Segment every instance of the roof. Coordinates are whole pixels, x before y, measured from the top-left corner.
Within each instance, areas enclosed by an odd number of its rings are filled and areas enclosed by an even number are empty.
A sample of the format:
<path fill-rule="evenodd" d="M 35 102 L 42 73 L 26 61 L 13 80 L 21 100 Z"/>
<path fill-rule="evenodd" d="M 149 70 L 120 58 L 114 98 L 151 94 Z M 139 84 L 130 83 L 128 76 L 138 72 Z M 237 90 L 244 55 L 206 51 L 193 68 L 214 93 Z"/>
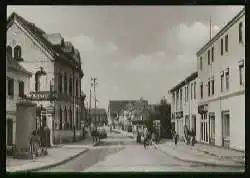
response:
<path fill-rule="evenodd" d="M 220 37 L 223 33 L 242 17 L 245 13 L 245 8 L 243 8 L 240 12 L 225 25 L 217 34 L 202 47 L 196 54 L 198 56 L 205 50 Z"/>
<path fill-rule="evenodd" d="M 24 68 L 15 60 L 13 58 L 7 57 L 6 64 L 8 68 L 8 70 L 12 70 L 23 73 L 31 77 L 32 75 L 32 73 L 28 71 Z"/>
<path fill-rule="evenodd" d="M 188 83 L 198 77 L 198 72 L 194 72 L 191 74 L 178 84 L 171 89 L 170 88 L 170 92 L 172 92 L 180 88 Z"/>
<path fill-rule="evenodd" d="M 142 106 L 141 105 L 142 101 L 145 105 L 146 104 L 149 102 L 145 100 L 110 100 L 109 103 L 109 109 L 111 113 L 121 113 L 121 112 L 128 104 L 132 104 L 136 107 Z"/>
<path fill-rule="evenodd" d="M 11 25 L 15 18 L 22 26 L 22 27 L 32 35 L 52 56 L 55 60 L 58 56 L 59 57 L 66 60 L 66 61 L 70 60 L 74 63 L 80 65 L 79 61 L 75 60 L 74 56 L 72 54 L 64 52 L 62 47 L 57 46 L 59 45 L 54 45 L 48 40 L 50 39 L 46 37 L 53 35 L 54 34 L 45 34 L 47 33 L 38 27 L 33 23 L 29 22 L 25 19 L 17 14 L 18 13 L 13 12 L 8 18 L 7 23 L 7 28 Z M 83 73 L 81 69 L 81 74 L 83 77 Z M 60 36 L 60 34 L 57 34 L 57 36 Z"/>

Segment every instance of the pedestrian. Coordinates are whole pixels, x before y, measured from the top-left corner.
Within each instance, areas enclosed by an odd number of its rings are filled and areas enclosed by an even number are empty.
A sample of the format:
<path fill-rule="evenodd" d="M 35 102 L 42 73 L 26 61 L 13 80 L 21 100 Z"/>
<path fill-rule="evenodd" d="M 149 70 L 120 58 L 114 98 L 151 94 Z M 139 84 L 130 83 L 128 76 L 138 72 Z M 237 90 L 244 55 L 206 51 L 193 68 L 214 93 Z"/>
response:
<path fill-rule="evenodd" d="M 37 132 L 35 131 L 33 131 L 30 139 L 30 151 L 32 155 L 32 157 L 33 161 L 36 157 L 38 153 L 38 146 L 40 141 L 39 140 L 38 135 L 37 137 Z"/>
<path fill-rule="evenodd" d="M 177 146 L 178 138 L 178 133 L 177 135 L 176 131 L 174 131 L 174 136 L 175 146 Z"/>

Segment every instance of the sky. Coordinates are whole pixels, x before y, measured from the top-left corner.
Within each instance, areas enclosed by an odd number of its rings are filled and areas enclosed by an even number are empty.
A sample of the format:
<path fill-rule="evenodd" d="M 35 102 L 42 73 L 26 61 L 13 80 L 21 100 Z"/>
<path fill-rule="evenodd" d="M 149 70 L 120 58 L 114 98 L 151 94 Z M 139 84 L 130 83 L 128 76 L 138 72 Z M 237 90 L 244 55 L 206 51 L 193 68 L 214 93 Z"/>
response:
<path fill-rule="evenodd" d="M 138 100 L 142 97 L 152 103 L 158 103 L 163 96 L 171 103 L 171 96 L 167 93 L 172 87 L 176 85 L 186 77 L 197 69 L 196 58 L 196 53 L 209 39 L 209 20 L 211 16 L 212 32 L 213 36 L 244 7 L 242 6 L 7 6 L 7 16 L 15 12 L 29 21 L 34 23 L 47 33 L 59 33 L 63 36 L 65 41 L 70 41 L 80 52 L 84 74 L 82 82 L 82 90 L 87 94 L 86 105 L 89 100 L 90 82 L 91 77 L 97 77 L 96 96 L 99 101 L 96 106 L 107 109 L 109 100 Z"/>

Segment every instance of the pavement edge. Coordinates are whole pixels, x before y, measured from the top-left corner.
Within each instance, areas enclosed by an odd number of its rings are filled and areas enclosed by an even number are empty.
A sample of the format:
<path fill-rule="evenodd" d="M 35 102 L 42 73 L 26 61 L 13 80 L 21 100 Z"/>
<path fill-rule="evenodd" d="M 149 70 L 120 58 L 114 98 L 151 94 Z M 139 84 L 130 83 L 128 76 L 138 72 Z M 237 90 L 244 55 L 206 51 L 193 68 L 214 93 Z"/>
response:
<path fill-rule="evenodd" d="M 219 166 L 224 167 L 239 168 L 245 168 L 245 165 L 239 164 L 234 165 L 222 164 L 208 162 L 204 162 L 195 160 L 190 160 L 184 159 L 180 157 L 174 156 L 176 155 L 171 155 L 171 154 L 165 151 L 161 148 L 157 147 L 158 150 L 163 153 L 175 159 L 185 162 L 193 163 L 197 164 L 201 164 L 205 166 Z"/>
<path fill-rule="evenodd" d="M 86 149 L 78 153 L 63 160 L 55 163 L 51 164 L 36 168 L 35 168 L 24 170 L 30 172 L 37 171 L 50 168 L 64 164 L 69 161 L 70 161 L 79 156 L 87 152 L 88 151 L 90 150 L 87 148 Z M 22 171 L 15 171 L 18 172 L 24 172 Z"/>

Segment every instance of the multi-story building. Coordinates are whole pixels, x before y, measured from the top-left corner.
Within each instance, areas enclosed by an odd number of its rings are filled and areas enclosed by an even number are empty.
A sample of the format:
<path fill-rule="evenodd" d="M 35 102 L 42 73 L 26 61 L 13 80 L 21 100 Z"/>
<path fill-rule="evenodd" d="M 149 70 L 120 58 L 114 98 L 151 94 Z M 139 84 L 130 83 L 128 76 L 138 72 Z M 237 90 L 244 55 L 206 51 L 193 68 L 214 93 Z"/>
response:
<path fill-rule="evenodd" d="M 16 141 L 16 104 L 18 103 L 19 99 L 22 99 L 29 91 L 29 86 L 30 78 L 32 74 L 22 67 L 18 62 L 18 61 L 13 58 L 12 57 L 12 50 L 9 49 L 9 51 L 7 51 L 6 68 L 6 122 L 6 145 L 15 145 Z M 13 52 L 15 53 L 18 51 L 16 50 Z"/>
<path fill-rule="evenodd" d="M 245 9 L 243 9 L 230 21 L 209 41 L 197 52 L 198 76 L 198 84 L 199 116 L 199 123 L 200 141 L 204 143 L 227 147 L 239 150 L 245 150 Z"/>
<path fill-rule="evenodd" d="M 198 73 L 194 72 L 170 90 L 171 95 L 172 94 L 171 115 L 172 116 L 171 120 L 173 127 L 178 135 L 180 139 L 183 139 L 184 133 L 184 126 L 186 125 L 190 131 L 193 128 L 196 133 L 196 136 L 199 137 L 199 134 L 197 134 L 197 119 L 198 115 L 197 98 L 197 77 Z"/>
<path fill-rule="evenodd" d="M 17 51 L 14 55 L 14 59 L 19 60 L 20 65 L 32 73 L 30 81 L 28 98 L 32 99 L 41 109 L 44 108 L 46 114 L 49 110 L 53 116 L 51 121 L 46 121 L 46 117 L 43 117 L 46 122 L 52 122 L 51 127 L 52 133 L 55 140 L 61 138 L 62 133 L 68 135 L 73 135 L 73 130 L 80 130 L 80 121 L 81 103 L 81 98 L 80 94 L 81 88 L 81 80 L 83 76 L 83 72 L 81 66 L 81 59 L 79 51 L 69 42 L 65 41 L 60 34 L 50 34 L 46 33 L 35 25 L 34 23 L 29 22 L 15 13 L 12 13 L 7 22 L 7 52 L 12 50 Z"/>

